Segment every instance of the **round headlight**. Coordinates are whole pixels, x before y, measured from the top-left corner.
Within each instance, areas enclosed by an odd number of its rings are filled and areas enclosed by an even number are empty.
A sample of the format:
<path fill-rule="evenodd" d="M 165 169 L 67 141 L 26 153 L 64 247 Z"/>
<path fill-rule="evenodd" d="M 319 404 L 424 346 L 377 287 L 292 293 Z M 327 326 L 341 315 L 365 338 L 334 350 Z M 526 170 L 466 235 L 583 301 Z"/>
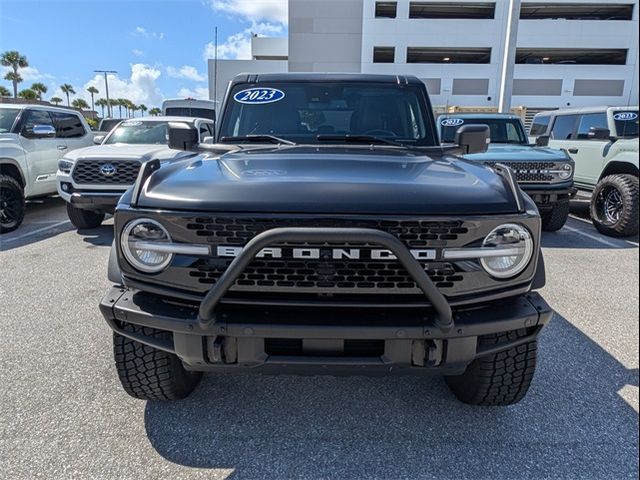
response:
<path fill-rule="evenodd" d="M 571 164 L 567 163 L 562 166 L 560 170 L 559 177 L 562 179 L 568 179 L 572 176 L 573 172 L 573 168 Z"/>
<path fill-rule="evenodd" d="M 154 248 L 164 243 L 171 243 L 171 239 L 166 229 L 158 222 L 150 219 L 140 218 L 130 222 L 125 226 L 120 239 L 122 251 L 128 262 L 135 268 L 146 273 L 156 273 L 165 269 L 170 263 L 173 257 L 172 253 L 163 252 L 161 248 Z"/>
<path fill-rule="evenodd" d="M 516 276 L 525 269 L 532 257 L 534 249 L 531 235 L 527 229 L 517 224 L 504 224 L 494 229 L 488 234 L 483 243 L 483 247 L 488 249 L 495 248 L 495 252 L 486 251 L 489 253 L 494 253 L 497 255 L 486 255 L 481 258 L 481 263 L 484 269 L 493 277 L 501 279 L 510 278 Z M 505 254 L 499 254 L 500 250 Z"/>

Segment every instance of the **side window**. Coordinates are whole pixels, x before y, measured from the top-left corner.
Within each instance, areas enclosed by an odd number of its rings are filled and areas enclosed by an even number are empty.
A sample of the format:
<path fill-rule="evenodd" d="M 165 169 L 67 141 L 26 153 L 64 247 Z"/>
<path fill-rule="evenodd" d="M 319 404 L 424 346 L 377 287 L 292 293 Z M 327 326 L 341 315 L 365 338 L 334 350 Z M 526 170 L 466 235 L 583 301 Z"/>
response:
<path fill-rule="evenodd" d="M 75 138 L 84 136 L 86 132 L 81 120 L 77 115 L 58 112 L 52 112 L 58 137 L 65 138 Z"/>
<path fill-rule="evenodd" d="M 206 136 L 213 136 L 211 130 L 211 124 L 204 122 L 200 124 L 199 131 L 199 135 L 201 140 Z"/>
<path fill-rule="evenodd" d="M 560 115 L 555 118 L 551 132 L 551 139 L 558 140 L 567 140 L 571 139 L 573 134 L 577 118 L 577 115 Z"/>
<path fill-rule="evenodd" d="M 585 140 L 589 139 L 589 132 L 592 127 L 608 129 L 607 115 L 603 112 L 604 113 L 585 114 L 580 117 L 580 120 L 577 133 L 577 138 Z"/>
<path fill-rule="evenodd" d="M 33 137 L 33 127 L 36 125 L 44 125 L 53 127 L 54 125 L 50 116 L 48 112 L 44 111 L 36 110 L 29 110 L 22 125 L 21 132 L 20 132 L 24 137 L 29 138 Z"/>
<path fill-rule="evenodd" d="M 548 126 L 551 118 L 550 116 L 538 116 L 534 118 L 534 119 L 530 129 L 529 136 L 538 136 L 545 135 Z"/>

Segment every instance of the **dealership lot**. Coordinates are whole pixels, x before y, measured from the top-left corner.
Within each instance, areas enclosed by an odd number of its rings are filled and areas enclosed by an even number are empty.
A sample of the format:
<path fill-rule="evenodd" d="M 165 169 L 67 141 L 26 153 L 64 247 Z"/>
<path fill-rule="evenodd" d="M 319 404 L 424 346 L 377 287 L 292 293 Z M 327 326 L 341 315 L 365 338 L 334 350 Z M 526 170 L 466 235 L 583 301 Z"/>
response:
<path fill-rule="evenodd" d="M 110 220 L 103 227 L 78 233 L 71 228 L 60 198 L 30 204 L 24 226 L 0 238 L 0 320 L 4 329 L 0 341 L 0 478 L 142 477 L 199 478 L 541 478 L 545 477 L 638 478 L 638 239 L 614 239 L 601 236 L 586 219 L 586 201 L 573 202 L 573 216 L 563 231 L 543 237 L 548 283 L 542 294 L 558 313 L 541 339 L 539 370 L 532 390 L 523 403 L 510 408 L 476 408 L 457 403 L 439 378 L 425 377 L 377 378 L 208 376 L 189 399 L 170 404 L 132 400 L 119 386 L 112 363 L 111 334 L 96 306 L 107 288 L 106 263 L 112 236 Z"/>

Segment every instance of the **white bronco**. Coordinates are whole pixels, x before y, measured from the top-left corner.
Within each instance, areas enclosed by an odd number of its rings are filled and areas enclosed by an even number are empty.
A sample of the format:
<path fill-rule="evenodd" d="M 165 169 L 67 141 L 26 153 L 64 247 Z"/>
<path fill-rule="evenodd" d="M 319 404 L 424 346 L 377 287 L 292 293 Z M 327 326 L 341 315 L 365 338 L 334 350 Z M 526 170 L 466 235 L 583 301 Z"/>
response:
<path fill-rule="evenodd" d="M 595 226 L 601 233 L 618 237 L 638 234 L 639 198 L 639 139 L 638 106 L 621 107 L 589 107 L 537 113 L 534 118 L 530 132 L 530 137 L 536 137 L 538 142 L 547 140 L 550 147 L 565 149 L 575 162 L 575 185 L 582 189 L 592 191 L 590 213 Z"/>
<path fill-rule="evenodd" d="M 12 231 L 19 227 L 25 215 L 25 199 L 56 194 L 56 173 L 58 160 L 68 151 L 88 146 L 93 143 L 93 134 L 83 116 L 74 110 L 40 105 L 16 104 L 0 104 L 0 233 Z"/>

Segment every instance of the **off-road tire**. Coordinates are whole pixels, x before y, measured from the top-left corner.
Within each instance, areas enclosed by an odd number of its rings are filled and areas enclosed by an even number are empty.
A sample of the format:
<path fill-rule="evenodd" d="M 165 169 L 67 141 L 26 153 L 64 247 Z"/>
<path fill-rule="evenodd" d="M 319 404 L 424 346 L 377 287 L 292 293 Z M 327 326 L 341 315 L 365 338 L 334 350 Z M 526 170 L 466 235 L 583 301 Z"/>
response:
<path fill-rule="evenodd" d="M 606 235 L 614 237 L 621 237 L 632 236 L 638 234 L 639 228 L 639 180 L 637 176 L 626 174 L 614 174 L 606 177 L 600 180 L 595 189 L 592 196 L 590 210 L 592 220 L 594 225 L 598 231 Z M 599 205 L 602 195 L 612 188 L 616 189 L 619 193 L 622 199 L 623 206 L 618 220 L 614 222 L 609 221 Z"/>
<path fill-rule="evenodd" d="M 552 210 L 544 213 L 542 216 L 542 228 L 544 231 L 553 232 L 560 230 L 566 223 L 570 212 L 570 204 L 569 199 L 564 199 L 559 201 L 554 206 Z"/>
<path fill-rule="evenodd" d="M 8 233 L 18 228 L 21 224 L 24 218 L 26 205 L 25 204 L 24 190 L 18 181 L 11 176 L 0 174 L 0 201 L 8 201 L 8 205 L 0 205 L 0 233 Z"/>
<path fill-rule="evenodd" d="M 115 333 L 113 339 L 115 364 L 120 381 L 125 391 L 134 398 L 149 400 L 177 400 L 187 397 L 197 386 L 202 376 L 202 372 L 191 372 L 186 370 L 179 358 L 175 355 L 143 344 Z M 171 338 L 171 334 L 151 328 L 125 324 L 124 329 L 137 334 L 165 340 Z"/>
<path fill-rule="evenodd" d="M 73 225 L 78 229 L 88 229 L 95 228 L 101 225 L 105 217 L 105 213 L 98 212 L 80 209 L 75 207 L 68 203 L 66 205 L 68 217 Z"/>
<path fill-rule="evenodd" d="M 537 349 L 537 344 L 535 340 L 497 353 L 478 358 L 471 363 L 462 375 L 445 377 L 445 381 L 451 390 L 459 400 L 466 404 L 484 406 L 506 406 L 514 404 L 523 399 L 529 388 L 535 372 Z M 515 340 L 528 334 L 524 328 L 516 331 L 506 332 L 480 337 L 479 342 L 479 347 L 490 347 L 496 344 Z"/>

